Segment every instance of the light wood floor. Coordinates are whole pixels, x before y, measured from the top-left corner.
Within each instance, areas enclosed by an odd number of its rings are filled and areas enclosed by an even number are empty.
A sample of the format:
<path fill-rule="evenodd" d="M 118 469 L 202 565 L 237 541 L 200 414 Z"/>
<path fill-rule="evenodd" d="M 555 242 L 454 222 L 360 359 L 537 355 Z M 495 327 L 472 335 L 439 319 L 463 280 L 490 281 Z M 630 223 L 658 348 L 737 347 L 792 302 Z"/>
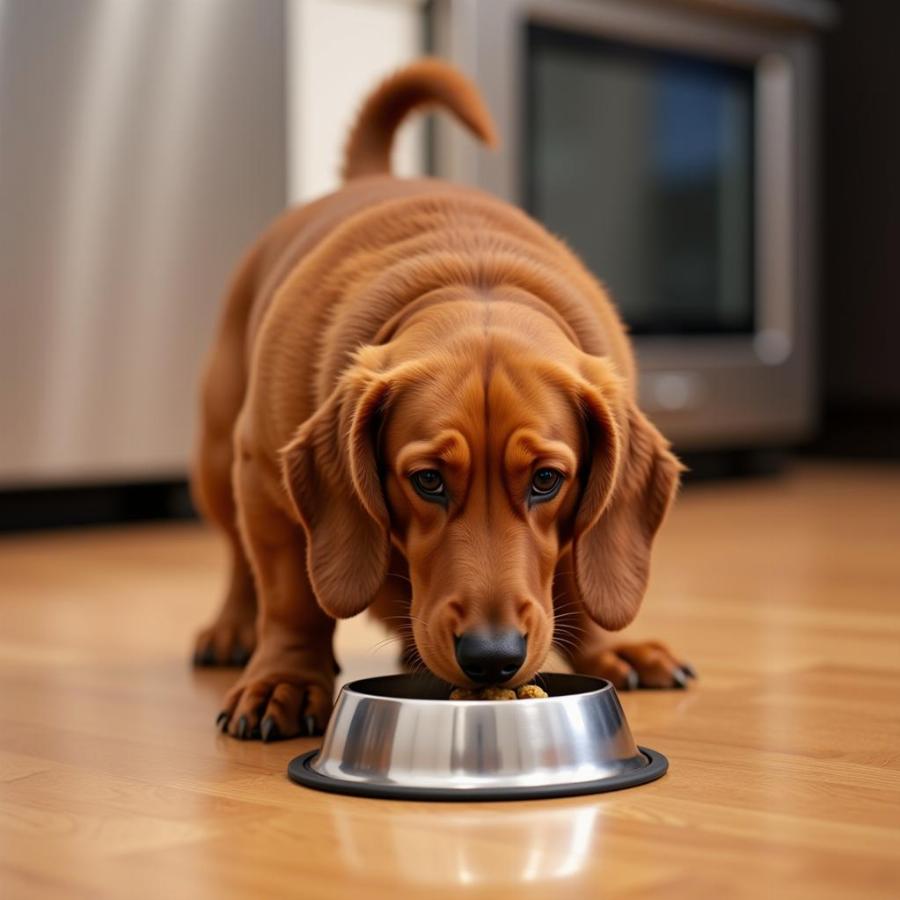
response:
<path fill-rule="evenodd" d="M 13 538 L 0 542 L 0 897 L 422 897 L 465 892 L 466 896 L 787 897 L 900 897 L 900 468 L 809 468 L 778 480 L 692 487 L 682 498 L 660 541 L 650 593 L 634 633 L 664 637 L 698 668 L 701 680 L 687 692 L 625 694 L 623 703 L 638 740 L 669 755 L 671 770 L 662 781 L 617 794 L 529 803 L 438 805 L 342 798 L 300 789 L 285 779 L 286 762 L 313 742 L 238 743 L 217 734 L 212 723 L 230 674 L 193 671 L 186 665 L 191 632 L 212 613 L 222 581 L 220 546 L 198 525 L 142 527 Z M 372 650 L 381 633 L 362 619 L 344 625 L 339 639 L 347 678 L 392 668 L 394 647 Z"/>

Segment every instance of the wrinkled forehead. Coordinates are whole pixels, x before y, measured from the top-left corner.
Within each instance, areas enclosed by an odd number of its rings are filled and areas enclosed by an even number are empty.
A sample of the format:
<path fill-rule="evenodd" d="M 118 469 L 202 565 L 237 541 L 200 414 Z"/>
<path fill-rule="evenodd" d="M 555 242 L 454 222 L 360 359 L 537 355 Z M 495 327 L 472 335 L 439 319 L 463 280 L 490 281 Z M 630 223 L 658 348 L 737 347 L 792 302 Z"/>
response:
<path fill-rule="evenodd" d="M 459 431 L 471 446 L 485 447 L 502 452 L 510 436 L 519 429 L 529 429 L 548 441 L 564 441 L 574 449 L 579 446 L 581 439 L 580 416 L 575 398 L 568 396 L 563 388 L 544 375 L 526 358 L 444 362 L 433 370 L 430 375 L 402 388 L 392 404 L 386 431 L 386 449 L 393 454 L 410 442 L 431 440 L 444 431 Z"/>

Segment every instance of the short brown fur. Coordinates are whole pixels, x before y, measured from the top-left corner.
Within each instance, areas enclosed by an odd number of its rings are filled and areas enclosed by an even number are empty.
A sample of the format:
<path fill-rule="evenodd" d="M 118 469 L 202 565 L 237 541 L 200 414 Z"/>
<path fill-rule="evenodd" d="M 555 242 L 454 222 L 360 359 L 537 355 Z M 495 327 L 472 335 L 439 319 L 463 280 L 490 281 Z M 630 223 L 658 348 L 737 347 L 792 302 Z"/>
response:
<path fill-rule="evenodd" d="M 228 538 L 232 560 L 231 583 L 220 616 L 197 640 L 200 662 L 238 662 L 252 649 L 252 658 L 226 701 L 221 723 L 232 736 L 286 737 L 325 727 L 337 668 L 331 645 L 335 620 L 371 607 L 404 637 L 406 662 L 419 661 L 450 683 L 472 686 L 454 659 L 454 636 L 466 629 L 502 623 L 528 635 L 528 657 L 512 683 L 524 683 L 539 670 L 555 639 L 581 671 L 609 677 L 622 686 L 684 683 L 678 663 L 661 644 L 614 648 L 605 635 L 631 622 L 645 593 L 652 540 L 677 488 L 680 467 L 664 440 L 636 406 L 634 359 L 623 327 L 604 289 L 562 243 L 514 207 L 478 191 L 431 179 L 398 180 L 387 173 L 392 134 L 407 111 L 430 102 L 448 107 L 480 137 L 492 141 L 493 128 L 474 88 L 458 72 L 435 60 L 423 60 L 386 81 L 365 104 L 348 145 L 343 189 L 281 216 L 251 250 L 233 282 L 207 368 L 194 485 L 198 505 Z M 532 506 L 526 498 L 535 467 L 550 465 L 566 475 L 556 499 Z M 409 476 L 424 467 L 440 469 L 448 489 L 446 506 L 424 500 L 412 487 Z"/>

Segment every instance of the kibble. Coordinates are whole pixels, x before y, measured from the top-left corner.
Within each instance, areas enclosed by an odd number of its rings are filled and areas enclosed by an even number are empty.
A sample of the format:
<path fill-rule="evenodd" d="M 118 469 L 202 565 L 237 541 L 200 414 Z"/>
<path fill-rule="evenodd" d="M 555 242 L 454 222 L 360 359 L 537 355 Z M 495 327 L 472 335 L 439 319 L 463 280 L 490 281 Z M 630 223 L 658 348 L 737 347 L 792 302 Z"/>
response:
<path fill-rule="evenodd" d="M 526 684 L 517 688 L 516 694 L 518 699 L 539 699 L 548 698 L 549 695 L 539 686 L 535 684 Z"/>
<path fill-rule="evenodd" d="M 476 690 L 472 690 L 461 688 L 455 688 L 451 693 L 449 699 L 454 700 L 479 700 L 486 701 L 547 698 L 548 694 L 536 684 L 525 684 L 515 690 L 511 689 L 492 686 Z"/>

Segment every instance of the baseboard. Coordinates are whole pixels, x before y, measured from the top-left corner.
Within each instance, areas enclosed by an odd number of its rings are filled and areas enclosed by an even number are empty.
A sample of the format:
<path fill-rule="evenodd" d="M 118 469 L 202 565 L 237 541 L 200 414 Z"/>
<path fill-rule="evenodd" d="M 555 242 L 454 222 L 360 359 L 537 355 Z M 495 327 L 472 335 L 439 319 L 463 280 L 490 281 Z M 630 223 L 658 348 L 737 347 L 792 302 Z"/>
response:
<path fill-rule="evenodd" d="M 158 520 L 179 520 L 190 519 L 196 516 L 185 479 L 121 484 L 104 484 L 10 490 L 0 491 L 0 533 Z"/>

